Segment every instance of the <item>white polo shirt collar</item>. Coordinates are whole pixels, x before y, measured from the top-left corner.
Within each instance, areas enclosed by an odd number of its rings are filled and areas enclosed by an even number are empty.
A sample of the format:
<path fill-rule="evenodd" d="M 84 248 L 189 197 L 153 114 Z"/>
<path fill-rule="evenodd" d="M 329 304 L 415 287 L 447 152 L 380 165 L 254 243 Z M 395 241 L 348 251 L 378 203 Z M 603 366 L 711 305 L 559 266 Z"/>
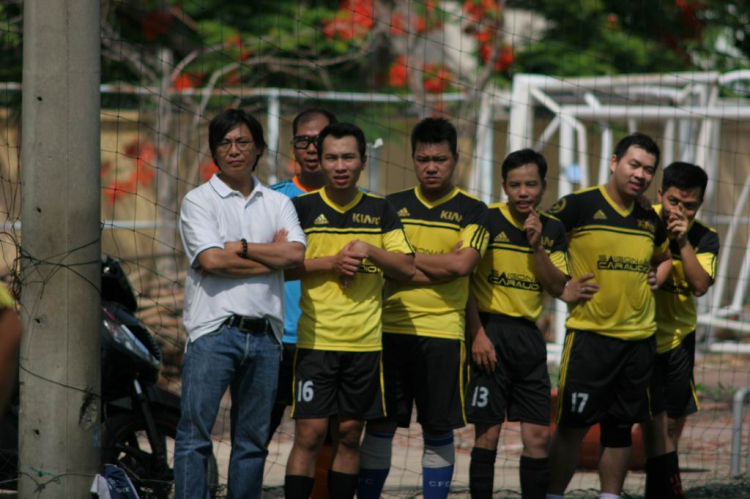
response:
<path fill-rule="evenodd" d="M 236 195 L 244 198 L 244 195 L 240 192 L 229 187 L 224 181 L 220 179 L 219 174 L 217 172 L 210 178 L 209 183 L 221 198 L 226 198 L 232 195 Z M 252 177 L 253 185 L 253 189 L 247 199 L 248 202 L 257 195 L 263 196 L 263 187 L 260 181 L 253 175 Z"/>

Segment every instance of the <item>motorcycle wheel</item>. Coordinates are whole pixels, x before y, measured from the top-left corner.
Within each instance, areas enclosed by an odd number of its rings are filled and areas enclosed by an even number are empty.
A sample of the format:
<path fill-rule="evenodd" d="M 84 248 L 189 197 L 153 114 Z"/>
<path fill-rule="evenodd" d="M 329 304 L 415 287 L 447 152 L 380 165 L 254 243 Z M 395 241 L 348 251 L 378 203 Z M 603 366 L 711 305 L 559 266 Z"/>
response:
<path fill-rule="evenodd" d="M 179 416 L 166 412 L 153 414 L 157 429 L 166 437 L 167 463 L 156 463 L 146 433 L 146 423 L 142 417 L 136 417 L 132 414 L 119 414 L 106 420 L 102 444 L 102 457 L 105 464 L 113 464 L 126 471 L 133 483 L 141 499 L 169 499 L 174 497 L 174 477 L 173 473 L 174 447 Z M 208 464 L 207 482 L 211 498 L 216 498 L 218 487 L 218 468 L 216 458 L 212 454 Z"/>

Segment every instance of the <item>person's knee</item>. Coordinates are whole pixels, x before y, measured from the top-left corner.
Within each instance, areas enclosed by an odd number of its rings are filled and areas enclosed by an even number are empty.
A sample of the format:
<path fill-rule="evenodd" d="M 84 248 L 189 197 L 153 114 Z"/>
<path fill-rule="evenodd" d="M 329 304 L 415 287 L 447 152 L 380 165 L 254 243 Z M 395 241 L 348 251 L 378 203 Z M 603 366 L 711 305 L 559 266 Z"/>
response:
<path fill-rule="evenodd" d="M 475 440 L 475 446 L 481 448 L 491 450 L 496 450 L 498 445 L 501 429 L 501 425 L 485 425 L 477 424 L 475 428 L 476 433 Z"/>
<path fill-rule="evenodd" d="M 603 447 L 614 448 L 619 448 L 630 447 L 632 444 L 632 424 L 610 419 L 601 422 L 600 427 L 601 427 L 600 442 Z"/>
<path fill-rule="evenodd" d="M 669 418 L 667 421 L 667 434 L 670 439 L 674 439 L 678 434 L 680 426 L 680 419 L 673 419 Z"/>
<path fill-rule="evenodd" d="M 542 453 L 546 453 L 549 445 L 550 434 L 549 427 L 540 425 L 526 425 L 522 430 L 522 443 L 525 450 Z"/>
<path fill-rule="evenodd" d="M 326 434 L 326 429 L 325 425 L 321 425 L 311 422 L 303 420 L 299 420 L 295 426 L 295 445 L 310 450 L 316 450 L 322 445 Z"/>
<path fill-rule="evenodd" d="M 339 436 L 338 445 L 345 448 L 354 449 L 359 447 L 362 431 L 364 427 L 364 422 L 353 420 L 342 421 L 339 427 Z"/>

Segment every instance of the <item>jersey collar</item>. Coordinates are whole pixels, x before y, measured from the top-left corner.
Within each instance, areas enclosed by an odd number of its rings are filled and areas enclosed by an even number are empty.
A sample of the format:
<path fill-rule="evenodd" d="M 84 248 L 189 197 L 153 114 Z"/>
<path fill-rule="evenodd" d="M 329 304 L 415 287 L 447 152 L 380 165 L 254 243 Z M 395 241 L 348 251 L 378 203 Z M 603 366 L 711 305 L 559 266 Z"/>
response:
<path fill-rule="evenodd" d="M 358 204 L 364 195 L 362 191 L 358 189 L 355 197 L 352 201 L 345 205 L 341 206 L 336 203 L 327 196 L 325 188 L 321 188 L 319 192 L 322 199 L 326 204 L 336 211 L 343 214 L 350 210 Z"/>
<path fill-rule="evenodd" d="M 619 207 L 611 198 L 607 192 L 604 185 L 600 185 L 599 189 L 602 195 L 609 205 L 619 214 L 623 217 L 629 216 L 633 211 L 635 205 L 635 201 L 631 202 L 630 206 L 624 210 Z"/>
<path fill-rule="evenodd" d="M 422 204 L 431 209 L 442 204 L 456 196 L 459 192 L 458 187 L 454 186 L 452 190 L 447 194 L 439 199 L 433 202 L 428 201 L 421 193 L 421 186 L 416 186 L 414 190 L 417 198 Z"/>
<path fill-rule="evenodd" d="M 519 223 L 512 215 L 508 206 L 507 203 L 501 203 L 500 210 L 504 217 L 514 226 L 523 232 L 525 229 L 524 225 Z"/>

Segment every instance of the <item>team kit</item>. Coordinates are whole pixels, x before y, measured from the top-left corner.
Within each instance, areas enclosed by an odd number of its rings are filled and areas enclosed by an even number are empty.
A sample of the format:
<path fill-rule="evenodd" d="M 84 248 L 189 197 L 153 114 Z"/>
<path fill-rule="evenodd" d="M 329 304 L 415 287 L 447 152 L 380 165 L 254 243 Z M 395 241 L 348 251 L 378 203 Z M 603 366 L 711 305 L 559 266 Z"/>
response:
<path fill-rule="evenodd" d="M 654 202 L 645 196 L 660 166 L 660 147 L 647 135 L 633 132 L 615 145 L 608 182 L 553 200 L 545 200 L 547 161 L 532 148 L 511 152 L 501 165 L 501 179 L 506 201 L 488 205 L 454 185 L 459 158 L 456 127 L 443 118 L 424 118 L 411 131 L 411 154 L 416 180 L 414 187 L 381 197 L 356 186 L 367 164 L 365 135 L 356 125 L 340 122 L 326 109 L 308 109 L 294 118 L 291 151 L 298 166 L 296 176 L 269 188 L 289 198 L 302 234 L 293 237 L 290 228 L 273 233 L 273 242 L 305 253 L 292 263 L 275 267 L 259 256 L 260 265 L 283 270 L 283 328 L 276 360 L 280 357 L 274 399 L 267 404 L 266 447 L 288 409 L 296 427 L 284 483 L 285 498 L 309 499 L 315 487 L 316 460 L 326 460 L 328 497 L 381 498 L 391 466 L 393 442 L 398 427 L 409 427 L 415 415 L 423 434 L 422 479 L 424 499 L 441 499 L 449 496 L 456 458 L 454 431 L 471 423 L 475 430 L 469 472 L 471 498 L 493 498 L 499 438 L 505 421 L 520 423 L 522 450 L 518 465 L 520 496 L 531 499 L 562 499 L 575 471 L 582 442 L 591 425 L 600 424 L 600 499 L 620 498 L 629 464 L 633 425 L 641 424 L 647 460 L 645 498 L 683 498 L 677 451 L 679 434 L 686 417 L 700 409 L 693 378 L 697 317 L 694 298 L 705 294 L 715 278 L 719 245 L 717 232 L 696 218 L 707 186 L 707 175 L 700 166 L 676 161 L 663 169 Z M 566 302 L 568 311 L 554 413 L 545 338 L 538 326 L 546 295 Z M 224 177 L 252 146 L 238 136 L 225 152 L 240 159 L 214 157 Z M 245 259 L 264 250 L 239 237 L 232 251 Z M 234 449 L 230 466 L 230 492 L 243 473 Z M 220 265 L 199 255 L 191 265 L 204 274 Z M 202 339 L 190 343 L 186 356 L 195 362 Z M 233 407 L 242 391 L 232 384 Z M 192 232 L 183 228 L 183 241 L 190 242 Z"/>

